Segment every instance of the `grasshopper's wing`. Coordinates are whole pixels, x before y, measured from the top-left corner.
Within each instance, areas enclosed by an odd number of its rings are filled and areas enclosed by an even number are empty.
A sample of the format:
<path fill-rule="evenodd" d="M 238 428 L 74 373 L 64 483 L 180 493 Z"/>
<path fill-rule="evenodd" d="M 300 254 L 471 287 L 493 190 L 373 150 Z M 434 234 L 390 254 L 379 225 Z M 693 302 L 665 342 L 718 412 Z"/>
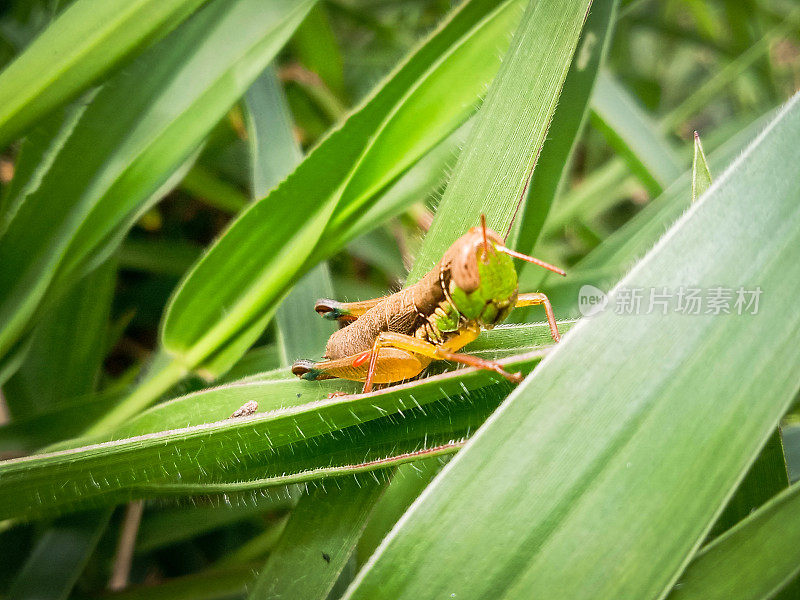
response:
<path fill-rule="evenodd" d="M 316 312 L 326 319 L 339 321 L 342 325 L 347 324 L 357 319 L 369 310 L 387 298 L 388 296 L 358 302 L 346 303 L 324 298 L 317 301 L 314 308 Z"/>

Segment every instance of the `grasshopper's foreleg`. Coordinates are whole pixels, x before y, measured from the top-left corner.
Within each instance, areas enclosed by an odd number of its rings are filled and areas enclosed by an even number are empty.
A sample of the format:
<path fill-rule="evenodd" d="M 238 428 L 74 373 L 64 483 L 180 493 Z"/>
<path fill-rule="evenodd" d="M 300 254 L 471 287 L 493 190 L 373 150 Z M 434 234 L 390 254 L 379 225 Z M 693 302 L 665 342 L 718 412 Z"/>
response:
<path fill-rule="evenodd" d="M 536 305 L 543 305 L 545 309 L 547 319 L 552 337 L 555 342 L 560 342 L 560 336 L 552 307 L 550 302 L 546 295 L 541 293 L 526 293 L 519 294 L 514 308 Z"/>
<path fill-rule="evenodd" d="M 418 338 L 394 332 L 382 332 L 377 337 L 372 350 L 361 353 L 353 363 L 354 367 L 369 361 L 369 367 L 367 371 L 363 393 L 369 393 L 372 389 L 374 377 L 378 364 L 378 358 L 382 349 L 387 348 L 394 348 L 435 360 L 446 360 L 496 372 L 514 383 L 519 383 L 522 378 L 520 373 L 511 374 L 504 370 L 499 363 L 483 359 L 470 355 L 451 352 L 445 349 Z"/>
<path fill-rule="evenodd" d="M 365 312 L 385 299 L 385 297 L 358 302 L 346 303 L 324 298 L 317 300 L 314 308 L 316 312 L 326 319 L 331 320 L 337 320 L 341 323 L 346 324 L 355 320 L 362 316 Z"/>

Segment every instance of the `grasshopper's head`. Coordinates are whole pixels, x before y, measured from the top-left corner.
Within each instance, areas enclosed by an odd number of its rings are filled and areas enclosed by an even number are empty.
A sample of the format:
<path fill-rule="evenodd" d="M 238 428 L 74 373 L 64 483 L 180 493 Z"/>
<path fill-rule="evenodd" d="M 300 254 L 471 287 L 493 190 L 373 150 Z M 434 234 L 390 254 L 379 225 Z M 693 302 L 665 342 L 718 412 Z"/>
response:
<path fill-rule="evenodd" d="M 472 228 L 449 248 L 445 255 L 443 263 L 449 270 L 450 277 L 448 291 L 450 299 L 463 318 L 476 321 L 485 328 L 490 328 L 505 319 L 513 309 L 517 299 L 518 289 L 518 280 L 512 257 L 516 257 L 533 262 L 563 275 L 563 271 L 546 263 L 511 250 L 505 247 L 503 238 L 496 232 L 486 227 L 483 215 L 481 226 Z"/>

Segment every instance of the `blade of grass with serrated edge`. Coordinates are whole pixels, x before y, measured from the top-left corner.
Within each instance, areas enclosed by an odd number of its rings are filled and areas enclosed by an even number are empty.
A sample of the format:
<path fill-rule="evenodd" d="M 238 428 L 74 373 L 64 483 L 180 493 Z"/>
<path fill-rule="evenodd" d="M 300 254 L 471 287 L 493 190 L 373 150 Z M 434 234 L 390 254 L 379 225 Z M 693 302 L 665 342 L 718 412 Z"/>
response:
<path fill-rule="evenodd" d="M 89 443 L 150 434 L 166 430 L 215 422 L 225 418 L 246 402 L 253 400 L 259 401 L 260 412 L 270 412 L 308 405 L 325 398 L 328 393 L 335 391 L 357 391 L 362 385 L 342 380 L 311 383 L 296 378 L 285 368 L 270 373 L 248 377 L 247 379 L 194 392 L 155 406 L 140 414 L 115 430 L 112 435 L 85 440 Z M 501 326 L 485 332 L 476 340 L 464 348 L 465 352 L 488 358 L 507 358 L 522 354 L 544 350 L 553 343 L 546 322 L 525 325 Z M 575 325 L 576 321 L 558 321 L 559 330 L 565 333 Z M 421 379 L 416 385 L 426 385 L 431 383 Z"/>
<path fill-rule="evenodd" d="M 366 395 L 327 398 L 329 393 L 343 388 L 358 389 L 358 385 L 346 386 L 344 381 L 305 382 L 296 379 L 234 384 L 188 396 L 182 402 L 192 416 L 208 400 L 221 421 L 162 431 L 166 420 L 157 417 L 154 424 L 145 412 L 131 428 L 158 432 L 137 435 L 130 429 L 119 429 L 118 436 L 136 435 L 97 444 L 0 462 L 0 518 L 25 518 L 127 499 L 133 489 L 142 489 L 151 484 L 164 485 L 179 478 L 187 483 L 198 477 L 202 481 L 236 467 L 244 458 L 261 455 L 270 450 L 347 427 L 484 387 L 501 387 L 504 394 L 509 388 L 507 382 L 494 373 L 464 369 Z M 287 404 L 292 400 L 299 404 L 236 419 L 226 419 L 231 412 L 248 400 L 283 399 Z M 545 352 L 535 351 L 499 361 L 507 367 L 526 373 L 540 360 Z M 302 401 L 283 389 L 294 385 L 302 395 Z"/>
<path fill-rule="evenodd" d="M 562 340 L 528 379 L 519 386 L 401 519 L 356 579 L 345 598 L 434 598 L 446 593 L 462 598 L 534 596 L 538 598 L 657 598 L 669 590 L 798 391 L 800 315 L 791 309 L 800 280 L 796 249 L 800 243 L 800 192 L 792 175 L 800 156 L 795 140 L 800 133 L 800 95 L 786 105 L 774 122 L 681 218 L 611 294 L 612 305 L 627 289 L 676 288 L 681 285 L 759 287 L 764 294 L 758 314 L 689 316 L 675 312 L 627 315 L 606 311 L 584 320 Z M 474 548 L 493 548 L 492 552 L 476 553 Z M 770 323 L 780 324 L 769 337 Z"/>
<path fill-rule="evenodd" d="M 437 210 L 435 218 L 409 276 L 408 282 L 416 281 L 436 264 L 447 247 L 471 227 L 480 223 L 480 214 L 485 214 L 488 225 L 503 235 L 508 232 L 525 186 L 541 150 L 590 2 L 586 1 L 564 2 L 560 8 L 549 2 L 537 2 L 529 6 L 498 74 L 491 87 Z"/>
<path fill-rule="evenodd" d="M 569 170 L 573 154 L 588 116 L 591 96 L 598 70 L 606 55 L 617 13 L 618 0 L 606 2 L 594 2 L 591 7 L 572 63 L 567 74 L 551 124 L 550 134 L 545 142 L 530 181 L 523 211 L 518 217 L 513 232 L 519 229 L 518 240 L 507 240 L 512 247 L 523 253 L 532 254 L 544 222 Z"/>

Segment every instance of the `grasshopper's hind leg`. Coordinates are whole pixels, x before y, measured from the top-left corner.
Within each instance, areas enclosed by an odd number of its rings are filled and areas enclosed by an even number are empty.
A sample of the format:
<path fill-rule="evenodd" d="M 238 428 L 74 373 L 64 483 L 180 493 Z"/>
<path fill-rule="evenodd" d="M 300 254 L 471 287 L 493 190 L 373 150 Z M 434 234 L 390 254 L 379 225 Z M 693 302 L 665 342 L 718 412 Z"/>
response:
<path fill-rule="evenodd" d="M 519 294 L 514 308 L 536 305 L 543 305 L 545 309 L 547 319 L 552 337 L 555 342 L 560 342 L 560 336 L 552 307 L 549 300 L 545 294 L 539 293 L 526 293 Z"/>
<path fill-rule="evenodd" d="M 365 381 L 368 375 L 368 369 L 367 360 L 371 351 L 335 359 L 329 359 L 316 362 L 308 360 L 297 360 L 292 367 L 292 373 L 303 379 L 310 380 L 317 380 L 339 378 L 357 381 Z M 386 347 L 380 350 L 379 358 L 373 376 L 374 383 L 393 383 L 416 376 L 430 363 L 430 359 L 402 349 Z M 365 358 L 361 357 L 366 354 Z"/>
<path fill-rule="evenodd" d="M 522 378 L 520 373 L 511 374 L 505 371 L 499 363 L 483 359 L 470 355 L 452 352 L 418 338 L 394 332 L 383 332 L 378 335 L 372 350 L 361 353 L 352 364 L 359 365 L 366 363 L 369 358 L 369 367 L 367 371 L 363 393 L 370 392 L 374 383 L 380 383 L 376 376 L 384 352 L 389 349 L 400 349 L 429 360 L 448 360 L 483 369 L 494 371 L 514 383 L 519 383 Z"/>

